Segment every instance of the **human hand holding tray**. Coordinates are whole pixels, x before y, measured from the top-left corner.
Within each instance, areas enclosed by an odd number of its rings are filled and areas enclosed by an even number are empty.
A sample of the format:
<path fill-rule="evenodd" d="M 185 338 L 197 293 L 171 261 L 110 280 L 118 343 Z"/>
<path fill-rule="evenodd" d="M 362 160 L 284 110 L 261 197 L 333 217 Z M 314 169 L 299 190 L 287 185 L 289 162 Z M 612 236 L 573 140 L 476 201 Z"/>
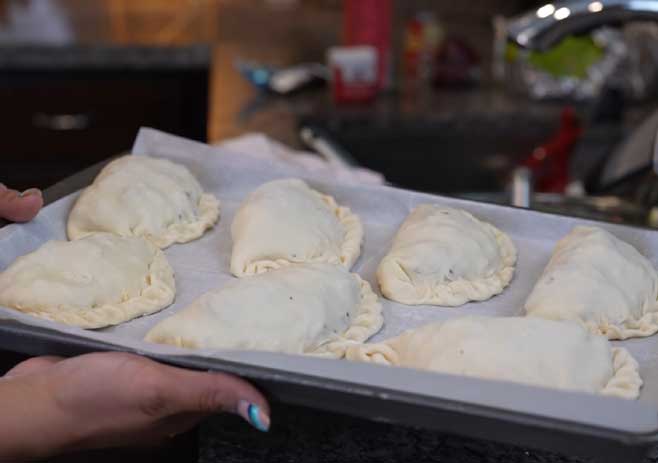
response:
<path fill-rule="evenodd" d="M 155 323 L 190 304 L 196 297 L 233 279 L 229 271 L 231 244 L 229 228 L 239 203 L 260 184 L 274 179 L 300 176 L 299 170 L 275 162 L 267 163 L 149 129 L 141 129 L 132 153 L 166 158 L 187 166 L 207 190 L 222 200 L 222 216 L 218 225 L 198 241 L 170 247 L 164 252 L 175 271 L 178 290 L 175 303 L 162 312 L 107 329 L 90 331 L 48 322 L 0 307 L 0 347 L 35 354 L 71 354 L 100 349 L 115 349 L 135 351 L 167 362 L 193 368 L 233 372 L 251 379 L 275 400 L 430 428 L 453 433 L 563 451 L 618 457 L 628 462 L 658 438 L 658 336 L 613 343 L 627 348 L 639 362 L 644 385 L 639 402 L 405 369 L 262 352 L 186 350 L 143 342 L 142 338 Z M 405 306 L 383 298 L 385 326 L 370 342 L 378 342 L 431 321 L 466 315 L 521 316 L 523 304 L 547 262 L 555 242 L 577 224 L 593 224 L 584 220 L 430 195 L 381 186 L 357 186 L 332 183 L 331 179 L 306 174 L 302 177 L 313 187 L 333 196 L 339 203 L 349 206 L 362 219 L 366 234 L 362 254 L 353 269 L 378 290 L 374 273 L 400 224 L 415 205 L 428 202 L 464 209 L 493 224 L 511 236 L 519 251 L 516 273 L 511 285 L 500 295 L 484 302 L 472 303 L 456 308 Z M 78 193 L 73 193 L 47 206 L 34 222 L 0 228 L 0 268 L 4 269 L 17 257 L 32 251 L 49 239 L 65 239 L 66 217 Z M 597 224 L 638 248 L 655 266 L 658 261 L 658 232 L 609 224 Z"/>

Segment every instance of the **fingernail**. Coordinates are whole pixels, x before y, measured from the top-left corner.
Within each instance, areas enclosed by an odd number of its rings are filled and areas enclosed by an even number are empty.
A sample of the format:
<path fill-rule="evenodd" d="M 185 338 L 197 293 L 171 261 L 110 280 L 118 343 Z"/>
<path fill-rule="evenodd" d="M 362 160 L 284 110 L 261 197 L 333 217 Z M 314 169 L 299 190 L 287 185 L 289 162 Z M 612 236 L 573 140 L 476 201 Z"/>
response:
<path fill-rule="evenodd" d="M 254 427 L 260 431 L 267 432 L 270 426 L 270 419 L 268 415 L 260 409 L 258 405 L 249 402 L 245 400 L 240 400 L 238 404 L 238 414 L 241 416 Z"/>
<path fill-rule="evenodd" d="M 40 196 L 42 194 L 40 190 L 36 188 L 31 188 L 29 189 L 24 191 L 20 193 L 19 192 L 19 197 L 23 197 L 33 195 L 38 195 Z"/>

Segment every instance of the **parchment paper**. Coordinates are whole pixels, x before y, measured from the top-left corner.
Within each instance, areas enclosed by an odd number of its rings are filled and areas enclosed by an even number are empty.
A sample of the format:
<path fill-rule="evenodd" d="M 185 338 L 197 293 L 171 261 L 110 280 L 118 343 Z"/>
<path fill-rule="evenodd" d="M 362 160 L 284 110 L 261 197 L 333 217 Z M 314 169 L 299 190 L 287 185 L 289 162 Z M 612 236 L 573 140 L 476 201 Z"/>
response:
<path fill-rule="evenodd" d="M 656 265 L 658 261 L 658 232 L 602 223 L 425 194 L 383 186 L 344 184 L 304 171 L 304 178 L 316 189 L 334 196 L 339 203 L 348 206 L 361 217 L 365 230 L 365 241 L 361 256 L 352 270 L 370 282 L 374 290 L 380 294 L 374 275 L 378 263 L 389 248 L 390 242 L 398 227 L 412 208 L 421 203 L 432 202 L 465 209 L 490 222 L 509 234 L 516 244 L 519 256 L 514 280 L 502 294 L 484 302 L 467 304 L 458 308 L 444 308 L 432 306 L 405 306 L 382 298 L 386 326 L 370 341 L 380 341 L 396 335 L 402 331 L 431 321 L 472 314 L 507 316 L 521 314 L 524 301 L 548 260 L 555 242 L 577 224 L 594 224 L 605 228 L 638 248 Z M 281 361 L 285 356 L 264 353 L 193 351 L 141 342 L 142 337 L 157 322 L 186 306 L 206 291 L 221 286 L 233 277 L 228 273 L 231 242 L 229 230 L 236 209 L 247 194 L 266 181 L 300 175 L 300 171 L 294 167 L 243 156 L 226 150 L 186 140 L 150 129 L 141 129 L 133 150 L 134 155 L 148 155 L 166 158 L 186 165 L 199 180 L 204 189 L 213 193 L 221 200 L 221 216 L 219 224 L 202 238 L 192 243 L 171 246 L 165 252 L 176 273 L 177 293 L 175 303 L 159 313 L 134 320 L 115 327 L 90 331 L 49 322 L 0 307 L 0 318 L 12 318 L 27 324 L 50 327 L 64 333 L 72 333 L 138 349 L 142 352 L 212 356 L 283 369 L 296 369 L 296 365 L 312 365 L 320 370 L 334 361 L 320 360 Z M 49 239 L 65 239 L 65 221 L 77 193 L 61 199 L 45 208 L 34 222 L 0 228 L 0 270 L 6 268 L 15 258 L 32 251 Z M 640 400 L 658 405 L 658 335 L 652 337 L 614 343 L 627 347 L 639 362 L 645 384 Z"/>

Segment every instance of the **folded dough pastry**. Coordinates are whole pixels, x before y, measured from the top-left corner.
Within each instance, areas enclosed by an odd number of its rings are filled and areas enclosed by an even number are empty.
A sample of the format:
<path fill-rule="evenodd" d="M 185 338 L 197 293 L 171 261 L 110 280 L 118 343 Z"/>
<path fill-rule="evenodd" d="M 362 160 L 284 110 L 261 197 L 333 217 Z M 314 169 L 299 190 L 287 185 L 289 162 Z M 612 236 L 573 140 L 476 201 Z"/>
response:
<path fill-rule="evenodd" d="M 291 263 L 320 262 L 342 264 L 349 270 L 359 256 L 363 235 L 363 229 L 359 218 L 346 207 L 337 205 L 333 198 L 313 190 L 304 182 L 298 179 L 284 179 L 268 182 L 252 192 L 237 212 L 231 227 L 233 246 L 230 265 L 232 274 L 241 277 L 259 273 Z"/>
<path fill-rule="evenodd" d="M 292 265 L 249 278 L 237 279 L 219 289 L 206 293 L 186 308 L 159 323 L 145 336 L 147 341 L 191 348 L 260 350 L 299 354 L 304 353 L 341 358 L 347 344 L 363 342 L 379 330 L 383 322 L 381 305 L 367 282 L 338 265 L 317 263 Z"/>
<path fill-rule="evenodd" d="M 219 202 L 213 195 L 203 192 L 198 182 L 186 167 L 163 159 L 128 155 L 111 162 L 101 171 L 92 184 L 82 192 L 70 213 L 67 228 L 69 239 L 76 239 L 97 232 L 108 232 L 124 236 L 143 236 L 162 249 L 174 243 L 184 243 L 198 238 L 216 223 L 219 217 Z"/>
<path fill-rule="evenodd" d="M 378 344 L 367 344 L 347 348 L 347 359 L 428 370 L 444 373 L 515 382 L 538 386 L 602 394 L 633 399 L 637 398 L 642 384 L 637 363 L 625 349 L 612 347 L 604 337 L 591 334 L 578 324 L 523 317 L 463 317 L 426 325 Z"/>
<path fill-rule="evenodd" d="M 528 315 L 556 320 L 573 320 L 581 322 L 592 332 L 606 336 L 610 339 L 621 339 L 653 335 L 658 329 L 658 276 L 652 264 L 633 247 L 600 228 L 578 226 L 558 242 L 546 268 L 526 301 L 525 308 Z"/>
<path fill-rule="evenodd" d="M 458 306 L 471 301 L 483 301 L 502 292 L 512 279 L 516 260 L 516 248 L 508 236 L 490 224 L 479 220 L 466 211 L 429 204 L 421 204 L 412 211 L 398 230 L 389 253 L 382 260 L 376 273 L 383 295 L 392 300 L 408 305 L 427 304 L 445 306 Z"/>
<path fill-rule="evenodd" d="M 0 274 L 0 305 L 43 318 L 85 328 L 97 328 L 121 323 L 142 315 L 156 312 L 170 305 L 175 295 L 174 274 L 163 252 L 145 239 L 137 237 L 122 237 L 106 233 L 97 233 L 75 241 L 49 241 L 35 251 L 19 258 Z"/>

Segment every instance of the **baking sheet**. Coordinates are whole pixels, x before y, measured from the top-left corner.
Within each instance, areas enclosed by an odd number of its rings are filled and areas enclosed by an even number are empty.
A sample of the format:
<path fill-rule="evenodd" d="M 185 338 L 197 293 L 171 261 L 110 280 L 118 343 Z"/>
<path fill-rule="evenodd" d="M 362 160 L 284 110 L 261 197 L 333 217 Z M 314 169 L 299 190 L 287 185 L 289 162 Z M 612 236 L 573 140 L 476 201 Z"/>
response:
<path fill-rule="evenodd" d="M 206 190 L 215 193 L 221 200 L 221 218 L 217 227 L 195 242 L 169 247 L 166 254 L 176 273 L 177 295 L 173 305 L 159 313 L 103 330 L 87 331 L 34 318 L 0 307 L 0 317 L 15 319 L 23 323 L 36 325 L 132 348 L 138 351 L 169 355 L 190 354 L 220 358 L 244 363 L 401 390 L 564 419 L 639 433 L 655 432 L 657 428 L 658 388 L 658 336 L 615 343 L 627 347 L 639 362 L 645 385 L 639 402 L 575 393 L 547 390 L 524 386 L 384 367 L 271 353 L 192 351 L 142 342 L 141 338 L 158 321 L 183 308 L 204 292 L 219 286 L 233 278 L 228 271 L 231 245 L 229 230 L 235 211 L 247 194 L 264 182 L 274 179 L 300 175 L 297 169 L 274 162 L 260 161 L 149 129 L 141 129 L 133 150 L 134 154 L 164 157 L 188 166 Z M 305 172 L 304 178 L 314 187 L 335 197 L 338 202 L 348 206 L 361 217 L 365 230 L 365 241 L 361 256 L 353 270 L 369 281 L 377 292 L 375 271 L 399 225 L 414 206 L 428 201 L 466 209 L 510 234 L 520 254 L 513 283 L 500 295 L 488 301 L 452 308 L 425 306 L 409 307 L 383 299 L 385 326 L 371 341 L 380 341 L 427 322 L 465 315 L 480 314 L 501 316 L 519 315 L 524 301 L 547 261 L 555 242 L 578 223 L 593 223 L 588 221 L 424 194 L 380 186 L 357 186 L 337 183 Z M 65 220 L 77 193 L 61 199 L 45 208 L 34 222 L 0 228 L 0 271 L 18 257 L 34 250 L 49 239 L 65 239 Z M 639 248 L 656 266 L 658 262 L 658 233 L 648 230 L 596 223 Z"/>

